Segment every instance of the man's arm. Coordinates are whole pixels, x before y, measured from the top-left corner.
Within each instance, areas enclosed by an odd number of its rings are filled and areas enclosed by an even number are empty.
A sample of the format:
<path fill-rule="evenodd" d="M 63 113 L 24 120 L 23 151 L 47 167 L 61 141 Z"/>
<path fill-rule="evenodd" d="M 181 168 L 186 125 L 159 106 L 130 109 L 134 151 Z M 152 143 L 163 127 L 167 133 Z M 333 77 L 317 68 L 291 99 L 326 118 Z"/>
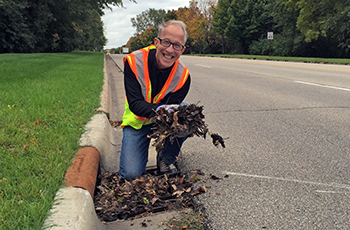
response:
<path fill-rule="evenodd" d="M 141 87 L 130 67 L 128 61 L 125 61 L 124 74 L 124 84 L 126 95 L 129 105 L 130 110 L 135 114 L 142 117 L 146 117 L 149 118 L 155 115 L 155 112 L 154 112 L 159 105 L 146 102 L 142 94 Z"/>

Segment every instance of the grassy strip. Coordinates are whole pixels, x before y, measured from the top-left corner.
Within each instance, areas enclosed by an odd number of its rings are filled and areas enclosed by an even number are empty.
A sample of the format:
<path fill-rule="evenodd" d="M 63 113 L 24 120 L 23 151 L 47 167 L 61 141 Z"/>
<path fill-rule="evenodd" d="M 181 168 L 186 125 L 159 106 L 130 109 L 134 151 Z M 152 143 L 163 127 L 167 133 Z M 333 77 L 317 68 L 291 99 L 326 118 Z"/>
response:
<path fill-rule="evenodd" d="M 47 217 L 48 211 L 53 204 L 56 191 L 62 186 L 65 173 L 75 153 L 79 147 L 78 141 L 84 130 L 85 125 L 95 113 L 95 109 L 100 105 L 100 94 L 103 82 L 103 54 L 90 52 L 75 52 L 71 53 L 51 54 L 0 54 L 0 186 L 0 229 L 41 229 L 44 221 Z"/>
<path fill-rule="evenodd" d="M 283 61 L 302 62 L 309 63 L 313 63 L 334 64 L 342 64 L 349 65 L 350 63 L 350 59 L 342 59 L 332 58 L 334 59 L 328 58 L 322 58 L 292 57 L 272 56 L 252 55 L 239 55 L 219 54 L 196 54 L 196 56 L 218 57 L 227 58 L 236 58 L 245 59 L 262 60 Z"/>

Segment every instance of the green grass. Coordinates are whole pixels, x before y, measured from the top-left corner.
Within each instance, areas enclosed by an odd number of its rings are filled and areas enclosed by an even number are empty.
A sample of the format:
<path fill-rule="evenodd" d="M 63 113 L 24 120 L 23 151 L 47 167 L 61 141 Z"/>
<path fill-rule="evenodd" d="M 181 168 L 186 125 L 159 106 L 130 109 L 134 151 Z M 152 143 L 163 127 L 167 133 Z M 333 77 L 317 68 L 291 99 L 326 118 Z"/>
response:
<path fill-rule="evenodd" d="M 84 52 L 75 51 L 71 53 L 49 54 L 0 54 L 0 226 L 0 230 L 15 229 L 41 229 L 50 209 L 53 204 L 55 195 L 58 189 L 63 185 L 65 172 L 68 168 L 75 153 L 79 147 L 78 141 L 84 131 L 84 126 L 95 113 L 95 109 L 99 107 L 103 81 L 103 65 L 104 59 L 102 53 Z"/>
<path fill-rule="evenodd" d="M 196 56 L 218 57 L 227 58 L 237 58 L 246 59 L 263 60 L 284 61 L 302 62 L 309 63 L 315 63 L 334 64 L 342 64 L 349 65 L 350 63 L 350 59 L 330 58 L 316 58 L 292 57 L 272 56 L 252 55 L 240 55 L 220 54 L 196 54 Z"/>

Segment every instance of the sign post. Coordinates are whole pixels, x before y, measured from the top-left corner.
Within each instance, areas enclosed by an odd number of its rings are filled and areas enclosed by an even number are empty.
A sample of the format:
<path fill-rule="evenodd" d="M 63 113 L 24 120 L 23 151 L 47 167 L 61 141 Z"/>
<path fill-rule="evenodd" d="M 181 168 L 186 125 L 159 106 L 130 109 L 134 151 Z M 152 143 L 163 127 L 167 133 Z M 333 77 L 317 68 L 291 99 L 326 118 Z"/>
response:
<path fill-rule="evenodd" d="M 269 41 L 269 56 L 271 56 L 271 40 L 273 40 L 273 32 L 267 32 L 267 38 Z"/>

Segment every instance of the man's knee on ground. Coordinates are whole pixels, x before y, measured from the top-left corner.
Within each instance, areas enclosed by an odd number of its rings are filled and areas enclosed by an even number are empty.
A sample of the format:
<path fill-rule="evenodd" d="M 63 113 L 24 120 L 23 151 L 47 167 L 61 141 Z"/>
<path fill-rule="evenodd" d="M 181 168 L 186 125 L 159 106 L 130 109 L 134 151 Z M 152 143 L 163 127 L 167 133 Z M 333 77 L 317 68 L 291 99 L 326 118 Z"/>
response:
<path fill-rule="evenodd" d="M 131 168 L 132 169 L 121 169 L 119 170 L 119 174 L 122 178 L 127 180 L 130 181 L 134 180 L 136 177 L 142 175 L 143 173 Z"/>

